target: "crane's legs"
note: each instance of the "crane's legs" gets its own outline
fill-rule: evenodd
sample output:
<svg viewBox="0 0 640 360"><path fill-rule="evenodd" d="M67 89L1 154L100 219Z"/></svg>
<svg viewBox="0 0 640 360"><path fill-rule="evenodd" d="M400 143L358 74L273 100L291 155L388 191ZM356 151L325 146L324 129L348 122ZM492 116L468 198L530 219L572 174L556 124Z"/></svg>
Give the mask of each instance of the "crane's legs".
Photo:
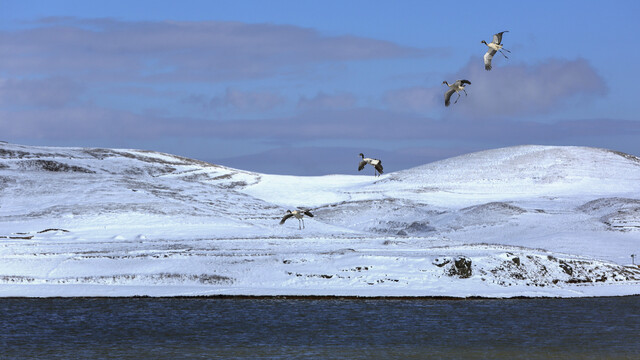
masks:
<svg viewBox="0 0 640 360"><path fill-rule="evenodd" d="M500 52L507 60L508 58L501 50Z"/></svg>
<svg viewBox="0 0 640 360"><path fill-rule="evenodd" d="M457 92L458 97L457 98L455 102L453 103L456 104L459 99L461 95Z"/></svg>
<svg viewBox="0 0 640 360"><path fill-rule="evenodd" d="M467 91L463 89L464 92L467 97L469 95L465 92Z"/></svg>

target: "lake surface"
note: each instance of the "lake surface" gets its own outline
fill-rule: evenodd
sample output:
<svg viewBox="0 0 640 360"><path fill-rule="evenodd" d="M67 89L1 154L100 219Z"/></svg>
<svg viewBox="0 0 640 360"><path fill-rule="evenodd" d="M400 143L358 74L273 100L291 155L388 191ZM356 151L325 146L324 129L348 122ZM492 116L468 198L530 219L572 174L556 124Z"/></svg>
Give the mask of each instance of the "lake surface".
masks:
<svg viewBox="0 0 640 360"><path fill-rule="evenodd" d="M336 359L513 358L587 358L636 359L640 353L640 297L618 297L614 298L562 299L462 300L412 299L408 300L316 299L152 298L104 298L0 299L0 358L92 358L113 358L136 359L145 358L296 359L307 358Z"/></svg>

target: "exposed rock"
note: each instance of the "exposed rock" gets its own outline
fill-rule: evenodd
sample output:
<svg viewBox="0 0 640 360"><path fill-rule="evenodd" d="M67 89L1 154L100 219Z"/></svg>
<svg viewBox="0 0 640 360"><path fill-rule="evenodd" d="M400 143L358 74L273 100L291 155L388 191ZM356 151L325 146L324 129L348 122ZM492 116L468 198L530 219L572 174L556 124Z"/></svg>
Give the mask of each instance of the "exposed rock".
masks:
<svg viewBox="0 0 640 360"><path fill-rule="evenodd" d="M486 204L477 205L461 209L461 212L468 213L492 213L508 215L517 215L522 214L526 212L526 210L514 205L504 202L491 202Z"/></svg>
<svg viewBox="0 0 640 360"><path fill-rule="evenodd" d="M69 232L69 230L62 229L56 228L50 228L43 230L37 232L39 233L43 233L52 231L56 231Z"/></svg>
<svg viewBox="0 0 640 360"><path fill-rule="evenodd" d="M430 226L428 222L422 221L416 221L412 223L409 226L404 229L405 230L411 233L423 233L436 231L436 227Z"/></svg>
<svg viewBox="0 0 640 360"><path fill-rule="evenodd" d="M460 257L454 261L454 265L449 271L450 276L457 276L461 278L468 278L472 276L472 261L465 257Z"/></svg>
<svg viewBox="0 0 640 360"><path fill-rule="evenodd" d="M96 172L88 169L73 165L69 165L64 163L59 162L50 160L26 160L21 163L21 167L25 169L41 170L55 172L69 172L90 173L94 173Z"/></svg>
<svg viewBox="0 0 640 360"><path fill-rule="evenodd" d="M433 262L434 265L438 267L443 267L451 262L451 260L446 258L436 258Z"/></svg>
<svg viewBox="0 0 640 360"><path fill-rule="evenodd" d="M562 261L560 261L559 264L563 271L570 276L573 274L573 268L568 264Z"/></svg>

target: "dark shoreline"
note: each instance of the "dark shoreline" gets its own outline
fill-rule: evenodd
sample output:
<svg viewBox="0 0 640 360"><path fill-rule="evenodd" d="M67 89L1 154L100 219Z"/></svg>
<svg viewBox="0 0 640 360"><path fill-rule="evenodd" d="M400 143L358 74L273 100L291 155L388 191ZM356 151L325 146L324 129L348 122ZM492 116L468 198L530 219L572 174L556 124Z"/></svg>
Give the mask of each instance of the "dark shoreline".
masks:
<svg viewBox="0 0 640 360"><path fill-rule="evenodd" d="M541 300L545 299L552 300L572 300L587 299L628 298L636 297L640 298L640 294L634 295L606 296L559 297L554 297L542 296L538 297L528 296L500 297L483 297L479 296L465 297L437 296L360 296L316 295L201 295L187 296L183 295L177 296L151 296L145 295L123 296L62 296L40 297L22 297L18 296L4 297L0 297L0 301L7 299L19 299L23 300L36 299L40 300L57 299L159 299L176 299L227 300L329 300L368 300L383 301L387 300L418 301L430 300L445 301L491 300Z"/></svg>

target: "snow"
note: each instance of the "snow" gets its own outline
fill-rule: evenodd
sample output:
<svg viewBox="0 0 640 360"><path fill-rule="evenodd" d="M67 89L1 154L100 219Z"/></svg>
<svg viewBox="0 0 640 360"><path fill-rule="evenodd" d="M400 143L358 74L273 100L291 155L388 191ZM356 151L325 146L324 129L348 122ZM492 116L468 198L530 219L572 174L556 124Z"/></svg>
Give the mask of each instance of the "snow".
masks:
<svg viewBox="0 0 640 360"><path fill-rule="evenodd" d="M258 174L167 154L138 150L40 147L0 143L0 296L91 296L264 295L556 297L640 295L640 269L629 264L640 243L640 158L606 149L530 145L491 150L461 156L377 177L361 175L335 175L311 177ZM315 216L305 219L306 228L299 231L296 219L277 225L286 210L301 207L311 208Z"/></svg>

